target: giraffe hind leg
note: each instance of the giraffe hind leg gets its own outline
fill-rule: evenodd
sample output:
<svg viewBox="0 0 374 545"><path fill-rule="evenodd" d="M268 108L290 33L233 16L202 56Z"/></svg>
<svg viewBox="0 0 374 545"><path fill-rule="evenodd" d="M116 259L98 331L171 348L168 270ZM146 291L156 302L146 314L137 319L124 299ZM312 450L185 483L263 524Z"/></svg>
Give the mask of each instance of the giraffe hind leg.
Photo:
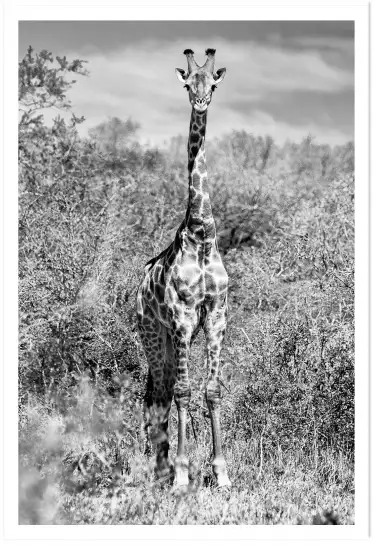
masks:
<svg viewBox="0 0 374 545"><path fill-rule="evenodd" d="M149 326L151 317L153 321L153 328L147 332L141 320L139 320L139 332L147 358L149 367L147 386L144 398L144 410L146 439L146 453L150 454L153 450L156 455L156 476L163 479L171 476L172 470L168 455L169 451L169 444L168 421L173 395L175 373L173 364L172 351L170 350L171 342L168 336L166 328L152 316L147 316L145 323Z"/></svg>
<svg viewBox="0 0 374 545"><path fill-rule="evenodd" d="M145 449L144 453L149 456L152 454L152 446L150 434L150 409L152 405L153 382L152 375L149 368L148 373L147 381L146 390L143 401L144 426L145 436L146 436Z"/></svg>
<svg viewBox="0 0 374 545"><path fill-rule="evenodd" d="M169 422L169 416L173 397L176 374L175 364L171 339L168 333L165 330L165 336L162 385L163 387L163 399L160 413L161 417L158 423L158 440L156 450L156 475L160 478L168 480L169 476L172 479L174 471L169 459L169 432L168 428Z"/></svg>

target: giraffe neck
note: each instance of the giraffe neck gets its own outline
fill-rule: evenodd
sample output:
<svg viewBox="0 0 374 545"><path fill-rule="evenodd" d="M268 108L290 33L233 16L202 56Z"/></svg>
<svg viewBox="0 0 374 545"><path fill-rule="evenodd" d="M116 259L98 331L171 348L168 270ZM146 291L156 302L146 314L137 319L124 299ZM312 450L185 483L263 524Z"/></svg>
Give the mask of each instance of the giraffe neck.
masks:
<svg viewBox="0 0 374 545"><path fill-rule="evenodd" d="M207 119L207 111L200 114L192 107L188 145L188 163L189 193L188 206L186 214L186 223L190 230L197 236L204 241L215 238L215 224L212 212L208 188L206 159L205 150L205 138Z"/></svg>

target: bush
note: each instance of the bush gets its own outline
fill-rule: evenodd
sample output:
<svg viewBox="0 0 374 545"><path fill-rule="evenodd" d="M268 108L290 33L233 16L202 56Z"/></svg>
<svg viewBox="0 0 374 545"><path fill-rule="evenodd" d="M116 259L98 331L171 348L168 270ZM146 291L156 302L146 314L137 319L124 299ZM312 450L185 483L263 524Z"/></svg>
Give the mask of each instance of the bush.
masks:
<svg viewBox="0 0 374 545"><path fill-rule="evenodd" d="M70 74L84 75L82 60L54 59L45 51L35 55L31 48L20 64L19 185L19 384L21 467L20 518L24 523L131 522L132 518L140 523L200 522L200 501L187 496L188 515L170 517L152 475L152 462L142 455L141 406L147 368L135 327L135 296L144 263L170 243L185 212L187 192L185 138L175 136L165 152L137 143L137 121L111 118L92 130L88 138L80 138L77 126L85 120L74 117L67 99ZM295 468L296 459L307 476L310 495L313 481L321 484L321 498L328 498L329 485L339 486L341 497L352 492L352 461L354 433L354 144L333 148L316 144L310 136L299 144L288 142L279 147L271 138L236 131L207 143L210 191L220 247L230 279L228 332L222 359L223 408L222 421L224 443L236 481L256 495L266 468L269 489ZM192 459L200 461L199 486L209 484L210 427L202 394L204 375L202 337L193 346L190 368L194 386L188 428ZM265 498L255 516L240 495L234 502L236 510L230 515L213 501L204 522L267 523L310 521L304 509L288 518L282 513L282 504L302 502L299 485L288 499L273 489L277 504L265 509ZM48 128L39 112L53 104L71 115L70 120L57 117ZM319 513L330 507L322 502L314 523L324 523ZM115 506L123 493L122 514ZM350 507L346 507L344 521L351 520ZM95 497L100 497L102 511L96 510ZM172 423L172 447L177 439Z"/></svg>
<svg viewBox="0 0 374 545"><path fill-rule="evenodd" d="M237 403L242 431L245 437L249 439L254 435L262 438L265 452L280 448L285 451L303 450L309 454L315 450L331 447L345 452L354 450L354 362L353 339L349 331L341 331L336 327L315 329L306 319L284 321L279 317L272 320L264 319L258 324L258 330L251 337L250 362L248 366L246 385Z"/></svg>

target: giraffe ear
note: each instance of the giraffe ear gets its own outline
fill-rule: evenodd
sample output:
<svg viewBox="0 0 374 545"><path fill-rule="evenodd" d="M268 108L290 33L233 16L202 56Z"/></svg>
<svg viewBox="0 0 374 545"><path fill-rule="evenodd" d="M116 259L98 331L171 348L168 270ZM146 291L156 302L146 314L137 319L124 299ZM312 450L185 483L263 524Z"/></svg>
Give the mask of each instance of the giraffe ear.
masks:
<svg viewBox="0 0 374 545"><path fill-rule="evenodd" d="M213 76L216 85L221 82L224 78L226 73L226 68L221 68L220 70L219 68Z"/></svg>
<svg viewBox="0 0 374 545"><path fill-rule="evenodd" d="M185 71L185 70L178 68L175 69L175 70L178 80L185 84L185 80L187 79L188 75Z"/></svg>

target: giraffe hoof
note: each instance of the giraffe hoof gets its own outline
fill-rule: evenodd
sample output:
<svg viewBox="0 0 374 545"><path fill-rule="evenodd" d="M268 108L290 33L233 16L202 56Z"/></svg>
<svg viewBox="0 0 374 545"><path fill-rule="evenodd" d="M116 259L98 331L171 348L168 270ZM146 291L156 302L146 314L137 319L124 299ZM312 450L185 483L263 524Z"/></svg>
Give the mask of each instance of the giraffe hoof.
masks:
<svg viewBox="0 0 374 545"><path fill-rule="evenodd" d="M179 457L175 460L174 473L175 477L174 478L174 487L183 487L188 486L189 482L188 467L188 462L187 458L183 457Z"/></svg>
<svg viewBox="0 0 374 545"><path fill-rule="evenodd" d="M176 488L186 487L190 484L189 483L188 473L180 473L176 472L175 478L174 480L173 487Z"/></svg>
<svg viewBox="0 0 374 545"><path fill-rule="evenodd" d="M231 486L231 482L227 474L222 474L224 475L218 475L217 478L217 487L219 488L223 488L225 487L230 488Z"/></svg>
<svg viewBox="0 0 374 545"><path fill-rule="evenodd" d="M173 485L172 488L172 494L178 497L187 495L190 489L190 485L188 481L188 476L187 479L179 480L174 479Z"/></svg>
<svg viewBox="0 0 374 545"><path fill-rule="evenodd" d="M216 483L218 488L229 487L231 487L231 482L228 476L225 461L222 459L217 459L213 461L213 472L216 478Z"/></svg>

